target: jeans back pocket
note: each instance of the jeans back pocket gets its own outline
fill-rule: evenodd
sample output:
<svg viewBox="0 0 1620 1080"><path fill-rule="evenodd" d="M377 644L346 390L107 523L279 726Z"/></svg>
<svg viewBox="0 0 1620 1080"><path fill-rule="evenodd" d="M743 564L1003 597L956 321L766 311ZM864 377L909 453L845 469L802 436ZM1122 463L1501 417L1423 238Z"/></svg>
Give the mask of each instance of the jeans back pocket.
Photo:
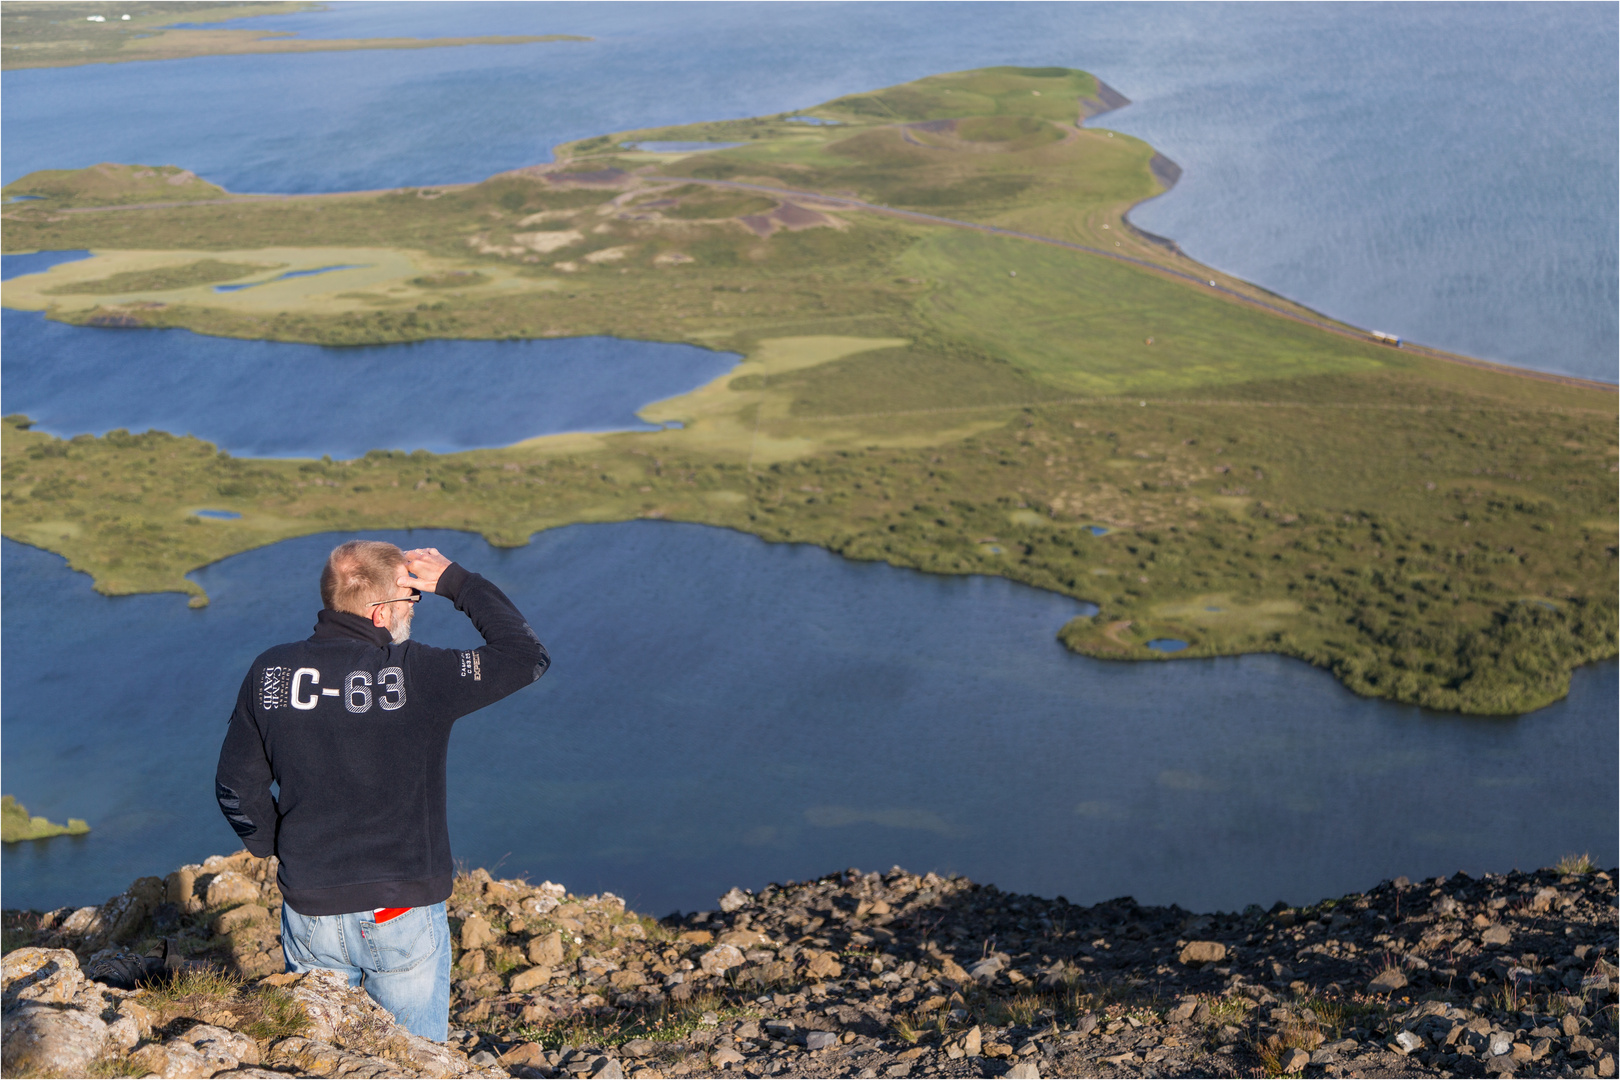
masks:
<svg viewBox="0 0 1620 1080"><path fill-rule="evenodd" d="M361 920L361 932L367 943L376 972L399 972L411 970L432 956L438 948L436 923L430 916L430 908L417 907L382 924Z"/></svg>

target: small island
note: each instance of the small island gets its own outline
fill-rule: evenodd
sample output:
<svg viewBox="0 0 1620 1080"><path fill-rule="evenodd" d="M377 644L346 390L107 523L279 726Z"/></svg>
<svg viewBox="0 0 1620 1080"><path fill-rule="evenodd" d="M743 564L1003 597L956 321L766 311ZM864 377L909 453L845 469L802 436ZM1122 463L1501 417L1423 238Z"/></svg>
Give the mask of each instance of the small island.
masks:
<svg viewBox="0 0 1620 1080"><path fill-rule="evenodd" d="M91 248L93 257L5 282L4 304L86 327L179 327L219 336L335 345L599 335L694 344L744 355L736 372L640 412L663 431L552 435L501 448L442 455L377 450L353 461L238 460L202 441L158 432L53 438L17 414L3 422L4 535L63 555L108 594L169 590L207 602L187 571L278 539L340 529L463 528L510 547L551 526L643 518L698 522L940 574L994 574L1097 604L1060 633L1068 648L1098 658L1161 662L1254 652L1280 652L1326 669L1357 693L1472 714L1524 713L1565 696L1573 667L1616 655L1616 395L1614 386L1500 366L1405 341L1398 346L1210 268L1130 224L1129 209L1173 184L1180 171L1149 145L1091 122L1126 99L1085 72L1003 67L941 75L771 116L605 134L557 147L554 161L463 185L296 197L229 194L173 165L36 173L6 187L5 252ZM199 523L196 506L220 507L241 517Z"/></svg>
<svg viewBox="0 0 1620 1080"><path fill-rule="evenodd" d="M0 796L0 842L11 843L27 840L39 840L61 835L83 835L91 830L83 819L70 818L65 826L53 823L44 817L29 815L26 809L11 795Z"/></svg>

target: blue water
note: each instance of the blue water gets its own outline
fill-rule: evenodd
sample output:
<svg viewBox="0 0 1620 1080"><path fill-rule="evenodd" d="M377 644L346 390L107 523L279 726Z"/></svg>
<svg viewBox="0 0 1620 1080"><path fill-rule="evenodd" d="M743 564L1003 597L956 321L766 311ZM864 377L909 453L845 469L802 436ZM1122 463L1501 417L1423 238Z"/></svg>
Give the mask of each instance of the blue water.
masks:
<svg viewBox="0 0 1620 1080"><path fill-rule="evenodd" d="M82 328L53 322L37 312L0 311L4 361L0 413L27 413L42 430L62 436L118 429L194 434L238 456L353 458L373 449L453 451L510 444L533 436L567 431L657 430L634 415L636 410L656 400L688 392L730 371L739 357L685 345L593 338L504 341L437 340L403 345L337 348L210 337L185 331Z"/></svg>
<svg viewBox="0 0 1620 1080"><path fill-rule="evenodd" d="M500 170L547 160L556 143L617 130L788 111L927 74L993 64L1061 64L1092 70L1137 103L1095 122L1143 137L1186 169L1175 191L1135 212L1142 227L1176 239L1189 254L1342 319L1476 355L1613 381L1617 378L1617 113L1620 109L1620 13L1608 4L1371 5L1355 4L549 4L333 3L331 9L240 23L322 37L568 32L596 38L586 43L247 57L14 71L0 75L5 182L36 169L82 167L106 160L183 165L235 191L332 191L479 180Z"/></svg>
<svg viewBox="0 0 1620 1080"><path fill-rule="evenodd" d="M634 522L555 529L514 550L445 530L370 534L408 546L433 545L489 576L518 602L552 652L555 665L540 683L457 724L450 761L452 842L457 859L591 890L610 888L648 912L711 907L721 891L850 867L955 870L1004 887L1092 902L1123 894L1200 909L1315 900L1396 876L1541 866L1572 850L1615 865L1616 665L1579 671L1570 699L1518 720L1468 719L1355 698L1322 671L1271 656L1137 665L1094 661L1065 652L1053 635L1080 608L1071 600L996 579L932 576L700 526ZM214 804L209 780L242 674L263 647L307 635L315 617L320 560L341 537L324 534L244 553L194 574L213 602L193 611L179 595L103 598L56 556L4 541L5 788L37 814L86 817L94 830L84 838L5 847L5 905L45 907L103 899L133 879L238 846ZM430 596L417 609L416 638L461 648L478 642L465 618Z"/></svg>
<svg viewBox="0 0 1620 1080"><path fill-rule="evenodd" d="M291 271L260 281L238 284L215 285L212 291L219 292L233 292L241 290L288 279L312 276L339 270L359 268L359 265L335 265L305 270Z"/></svg>
<svg viewBox="0 0 1620 1080"><path fill-rule="evenodd" d="M1168 638L1152 639L1147 643L1147 647L1152 650L1165 653L1174 653L1182 651L1188 647L1188 643L1184 640Z"/></svg>
<svg viewBox="0 0 1620 1080"><path fill-rule="evenodd" d="M241 514L234 511L214 509L200 509L193 512L196 516L207 519L218 520L233 520L241 518Z"/></svg>
<svg viewBox="0 0 1620 1080"><path fill-rule="evenodd" d="M44 251L27 254L9 255L0 256L0 280L8 280L14 277L43 272L56 265L82 260L89 257L91 253L86 250L62 250L58 251Z"/></svg>

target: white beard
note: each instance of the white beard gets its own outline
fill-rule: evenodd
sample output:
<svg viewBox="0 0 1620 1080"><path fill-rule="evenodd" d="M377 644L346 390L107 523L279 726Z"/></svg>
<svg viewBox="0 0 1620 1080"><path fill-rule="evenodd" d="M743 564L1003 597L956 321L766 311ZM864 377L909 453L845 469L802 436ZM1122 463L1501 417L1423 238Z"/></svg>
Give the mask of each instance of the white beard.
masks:
<svg viewBox="0 0 1620 1080"><path fill-rule="evenodd" d="M392 625L390 629L392 643L397 645L402 644L410 639L411 630L414 612L410 612Z"/></svg>

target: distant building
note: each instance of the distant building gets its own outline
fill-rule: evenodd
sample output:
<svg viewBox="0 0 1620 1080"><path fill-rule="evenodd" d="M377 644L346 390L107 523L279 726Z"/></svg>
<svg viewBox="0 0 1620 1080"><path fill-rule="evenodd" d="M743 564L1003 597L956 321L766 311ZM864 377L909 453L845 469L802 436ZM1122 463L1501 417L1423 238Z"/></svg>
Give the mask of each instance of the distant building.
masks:
<svg viewBox="0 0 1620 1080"><path fill-rule="evenodd" d="M1402 343L1402 339L1397 335L1387 333L1380 331L1373 331L1371 336L1375 341L1395 347L1401 347Z"/></svg>

